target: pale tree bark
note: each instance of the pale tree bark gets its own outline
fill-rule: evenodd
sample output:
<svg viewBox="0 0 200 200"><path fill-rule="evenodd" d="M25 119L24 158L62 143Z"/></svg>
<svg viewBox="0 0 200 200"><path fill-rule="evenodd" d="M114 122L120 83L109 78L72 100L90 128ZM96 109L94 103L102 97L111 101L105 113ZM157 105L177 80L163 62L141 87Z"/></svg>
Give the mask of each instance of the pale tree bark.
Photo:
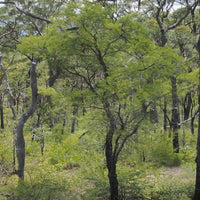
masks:
<svg viewBox="0 0 200 200"><path fill-rule="evenodd" d="M23 113L17 125L16 132L16 151L18 163L18 168L17 173L20 179L24 180L24 175L25 157L25 143L23 131L24 126L29 117L33 114L36 109L37 105L37 98L38 94L37 81L37 75L36 71L37 61L35 60L33 60L31 65L30 74L30 80L32 95L32 102L27 112Z"/></svg>
<svg viewBox="0 0 200 200"><path fill-rule="evenodd" d="M10 107L12 111L13 115L13 119L16 120L16 112L14 106L14 98L10 87L8 74L7 71L3 65L2 60L2 55L0 51L0 66L4 74L5 79L6 83L6 89L9 95L9 99Z"/></svg>

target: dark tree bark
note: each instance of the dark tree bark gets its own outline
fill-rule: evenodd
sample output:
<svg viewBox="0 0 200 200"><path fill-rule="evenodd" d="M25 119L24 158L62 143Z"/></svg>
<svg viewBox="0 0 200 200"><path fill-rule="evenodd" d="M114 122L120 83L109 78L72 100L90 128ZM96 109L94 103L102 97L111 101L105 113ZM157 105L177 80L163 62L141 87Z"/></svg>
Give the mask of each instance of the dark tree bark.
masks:
<svg viewBox="0 0 200 200"><path fill-rule="evenodd" d="M30 81L32 93L32 102L27 112L23 113L17 125L16 132L16 151L18 163L18 168L17 173L20 179L24 180L24 175L25 157L25 142L23 133L23 129L26 122L31 115L33 115L34 111L36 110L37 104L37 97L38 93L37 82L37 77L36 70L37 62L34 60L33 59L31 66L30 73L30 77L31 81Z"/></svg>
<svg viewBox="0 0 200 200"><path fill-rule="evenodd" d="M158 114L156 106L156 104L154 101L151 105L149 113L150 115L150 121L155 124L156 123L158 123Z"/></svg>
<svg viewBox="0 0 200 200"><path fill-rule="evenodd" d="M175 153L179 153L179 138L178 131L180 128L180 119L179 106L179 102L177 92L176 81L176 77L172 76L174 77L171 77L172 93L172 112L171 127L173 131L173 148Z"/></svg>
<svg viewBox="0 0 200 200"><path fill-rule="evenodd" d="M187 120L189 117L192 106L192 99L191 92L188 92L185 97L183 105L184 109L184 120Z"/></svg>
<svg viewBox="0 0 200 200"><path fill-rule="evenodd" d="M195 114L193 117L192 112L192 108L191 110L191 120L190 127L192 135L194 135L194 126Z"/></svg>
<svg viewBox="0 0 200 200"><path fill-rule="evenodd" d="M4 118L3 105L3 97L1 93L0 98L0 110L1 124L1 128L4 129Z"/></svg>
<svg viewBox="0 0 200 200"><path fill-rule="evenodd" d="M113 146L112 144L113 140L113 136L115 132L116 125L114 117L110 111L109 105L107 102L105 105L104 103L104 108L109 119L109 129L107 133L106 138L105 150L106 160L108 172L108 176L110 187L110 199L113 200L118 200L118 182L116 170L116 164L117 160L114 153L113 152Z"/></svg>
<svg viewBox="0 0 200 200"><path fill-rule="evenodd" d="M77 105L72 106L74 107L73 110L73 115L71 129L71 133L74 133L75 131L76 117L76 116L78 112L79 106Z"/></svg>
<svg viewBox="0 0 200 200"><path fill-rule="evenodd" d="M164 115L163 126L165 132L167 129L167 116L168 118L167 113L167 102L164 98L164 104L163 113Z"/></svg>
<svg viewBox="0 0 200 200"><path fill-rule="evenodd" d="M198 117L198 129L197 146L197 154L195 162L196 160L196 177L195 188L195 192L192 200L199 200L200 198L200 114ZM200 113L200 72L199 75L199 86L198 91L199 89L198 100L199 109L198 107L198 113ZM200 51L199 53L199 68L200 66Z"/></svg>
<svg viewBox="0 0 200 200"><path fill-rule="evenodd" d="M61 70L59 66L56 66L56 68L51 67L49 71L49 79L47 81L47 86L52 87L55 83L55 82L59 77L61 73ZM51 64L48 65L51 66Z"/></svg>
<svg viewBox="0 0 200 200"><path fill-rule="evenodd" d="M196 177L195 188L195 192L193 198L193 200L199 200L200 198L200 35L198 41L196 45L196 49L198 53L198 62L199 74L199 78L198 95L198 125L198 129L197 146L197 150L196 163ZM200 0L198 0L199 14L199 20L200 18ZM199 30L200 28L200 20L199 22ZM200 29L199 32L200 34Z"/></svg>

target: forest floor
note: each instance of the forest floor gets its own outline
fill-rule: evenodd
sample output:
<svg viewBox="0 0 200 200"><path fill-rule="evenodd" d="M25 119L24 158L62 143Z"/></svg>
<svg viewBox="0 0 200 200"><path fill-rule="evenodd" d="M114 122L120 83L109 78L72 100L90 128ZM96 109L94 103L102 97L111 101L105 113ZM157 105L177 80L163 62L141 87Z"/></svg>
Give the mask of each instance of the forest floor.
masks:
<svg viewBox="0 0 200 200"><path fill-rule="evenodd" d="M154 199L160 199L161 196L163 200L164 199L191 199L191 198L193 194L195 182L195 169L191 166L177 166L173 167L166 167L158 168L157 170L147 173L148 174L146 178L147 178L148 182L151 186L150 193L160 197Z"/></svg>
<svg viewBox="0 0 200 200"><path fill-rule="evenodd" d="M195 170L188 166L189 167L185 167L177 166L179 167L175 166L177 167L168 167L160 169L160 172L159 172L161 176L169 176L173 178L174 179L178 178L185 179L189 179L193 178L195 181Z"/></svg>

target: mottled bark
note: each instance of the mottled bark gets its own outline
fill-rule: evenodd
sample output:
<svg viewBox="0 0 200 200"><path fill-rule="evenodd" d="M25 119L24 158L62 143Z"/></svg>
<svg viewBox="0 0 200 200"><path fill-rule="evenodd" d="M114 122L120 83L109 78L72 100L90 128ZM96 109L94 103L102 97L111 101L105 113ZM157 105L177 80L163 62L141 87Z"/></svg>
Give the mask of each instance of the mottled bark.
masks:
<svg viewBox="0 0 200 200"><path fill-rule="evenodd" d="M36 110L37 102L38 89L37 86L37 78L36 69L37 63L36 61L32 61L30 72L30 74L31 82L30 80L32 95L32 102L27 112L23 113L17 125L16 132L16 151L18 163L18 168L17 173L20 179L24 180L24 175L25 157L25 142L23 133L23 129L26 122L31 115L33 115L34 111Z"/></svg>

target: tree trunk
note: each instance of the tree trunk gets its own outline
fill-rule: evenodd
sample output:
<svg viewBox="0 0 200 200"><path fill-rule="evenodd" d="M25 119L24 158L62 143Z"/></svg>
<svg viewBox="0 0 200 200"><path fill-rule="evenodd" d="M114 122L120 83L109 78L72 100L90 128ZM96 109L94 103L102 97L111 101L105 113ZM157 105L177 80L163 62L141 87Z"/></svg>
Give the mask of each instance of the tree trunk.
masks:
<svg viewBox="0 0 200 200"><path fill-rule="evenodd" d="M0 110L1 124L1 128L4 129L4 118L3 105L3 98L1 94L0 97Z"/></svg>
<svg viewBox="0 0 200 200"><path fill-rule="evenodd" d="M36 70L37 62L33 61L32 62L30 72L32 96L32 102L27 112L23 113L17 125L16 132L17 136L16 137L16 151L18 163L18 168L17 173L20 179L24 180L24 175L25 157L25 142L23 132L23 130L25 123L28 119L34 112L36 110L37 102L37 96L38 92L37 83L37 77Z"/></svg>
<svg viewBox="0 0 200 200"><path fill-rule="evenodd" d="M184 120L187 120L189 118L190 112L192 105L192 101L191 92L188 92L185 97L183 105L184 109Z"/></svg>
<svg viewBox="0 0 200 200"><path fill-rule="evenodd" d="M108 172L108 176L110 188L110 199L113 200L118 200L118 183L116 171L116 162L114 154L113 156L112 144L112 140L114 132L113 126L113 122L111 122L110 127L110 129L107 134L106 139L106 147L105 151L107 164Z"/></svg>
<svg viewBox="0 0 200 200"><path fill-rule="evenodd" d="M193 198L193 200L199 200L200 198L200 35L196 44L196 49L198 53L198 62L199 74L199 78L198 95L198 131L197 144L197 148L196 165L196 175L195 192ZM200 0L198 1L199 13L199 21L200 19ZM199 29L200 27L200 20L199 22ZM200 29L199 32L200 34Z"/></svg>
<svg viewBox="0 0 200 200"><path fill-rule="evenodd" d="M161 31L161 45L160 46L164 47L167 42L167 39L166 32L162 27L160 31Z"/></svg>
<svg viewBox="0 0 200 200"><path fill-rule="evenodd" d="M60 75L61 74L61 70L59 66L56 66L56 68L51 67L51 65L50 63L49 65L51 68L50 67L49 74L50 75L48 80L47 81L47 86L52 87L57 79Z"/></svg>
<svg viewBox="0 0 200 200"><path fill-rule="evenodd" d="M71 129L71 133L74 133L75 131L76 117L78 112L78 108L80 108L76 105L74 105L73 114L72 122Z"/></svg>
<svg viewBox="0 0 200 200"><path fill-rule="evenodd" d="M178 131L180 128L180 119L179 106L179 102L177 92L176 79L177 78L173 76L172 78L171 76L172 93L172 114L171 127L173 131L173 145L174 153L179 153L179 138Z"/></svg>
<svg viewBox="0 0 200 200"><path fill-rule="evenodd" d="M196 160L196 178L195 189L195 193L192 200L199 200L200 198L200 115L198 117L198 130L197 145L197 154L195 162ZM200 113L200 73L199 76L199 87L198 102L199 106L198 111ZM199 65L200 63L200 56L199 58Z"/></svg>
<svg viewBox="0 0 200 200"><path fill-rule="evenodd" d="M150 113L150 121L155 124L156 123L158 123L158 114L156 106L156 104L154 101L151 105L149 113Z"/></svg>
<svg viewBox="0 0 200 200"><path fill-rule="evenodd" d="M109 182L110 186L110 199L113 200L118 200L118 181L116 171L116 164L114 160L110 167L110 169L108 173Z"/></svg>
<svg viewBox="0 0 200 200"><path fill-rule="evenodd" d="M108 172L108 176L110 188L110 199L113 200L118 200L118 183L116 171L116 163L117 161L114 153L113 152L113 148L112 143L116 125L115 122L114 115L113 117L109 109L109 104L104 104L104 108L109 119L110 123L109 129L106 136L105 152L107 165Z"/></svg>
<svg viewBox="0 0 200 200"><path fill-rule="evenodd" d="M163 126L165 132L167 129L167 102L165 98L164 100L164 104L163 113L164 115Z"/></svg>

